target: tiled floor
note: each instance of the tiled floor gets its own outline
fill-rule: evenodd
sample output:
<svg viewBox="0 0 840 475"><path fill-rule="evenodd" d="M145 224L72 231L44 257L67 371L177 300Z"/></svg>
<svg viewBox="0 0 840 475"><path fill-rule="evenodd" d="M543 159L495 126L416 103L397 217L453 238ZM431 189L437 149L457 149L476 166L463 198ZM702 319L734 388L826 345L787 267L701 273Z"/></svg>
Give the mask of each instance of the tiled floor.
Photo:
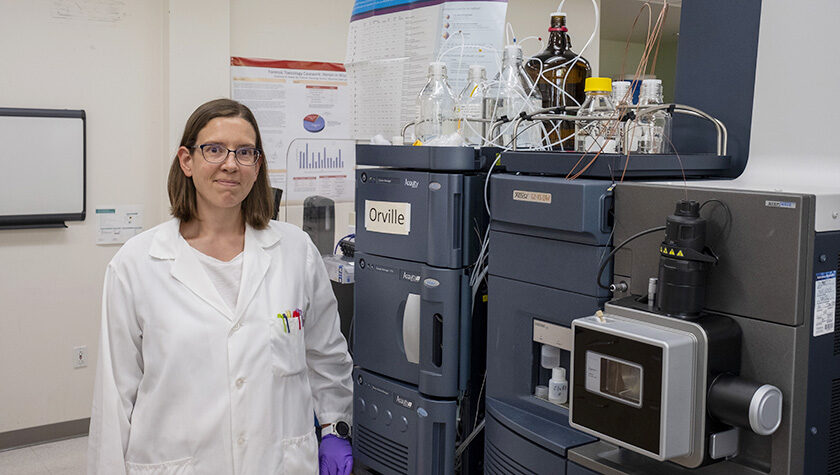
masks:
<svg viewBox="0 0 840 475"><path fill-rule="evenodd" d="M86 471L86 463L87 437L80 437L56 442L0 452L0 474L7 475L84 475Z"/></svg>

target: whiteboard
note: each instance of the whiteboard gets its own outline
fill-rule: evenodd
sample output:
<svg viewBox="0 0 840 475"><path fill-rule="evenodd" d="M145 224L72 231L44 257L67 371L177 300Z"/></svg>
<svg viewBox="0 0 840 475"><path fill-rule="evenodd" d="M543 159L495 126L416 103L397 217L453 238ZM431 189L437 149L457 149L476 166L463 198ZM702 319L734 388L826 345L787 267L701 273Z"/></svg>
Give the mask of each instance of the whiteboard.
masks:
<svg viewBox="0 0 840 475"><path fill-rule="evenodd" d="M85 114L82 110L14 109L0 108L0 143L3 149L0 153L0 162L4 179L0 189L0 227L37 227L63 225L65 220L85 220Z"/></svg>

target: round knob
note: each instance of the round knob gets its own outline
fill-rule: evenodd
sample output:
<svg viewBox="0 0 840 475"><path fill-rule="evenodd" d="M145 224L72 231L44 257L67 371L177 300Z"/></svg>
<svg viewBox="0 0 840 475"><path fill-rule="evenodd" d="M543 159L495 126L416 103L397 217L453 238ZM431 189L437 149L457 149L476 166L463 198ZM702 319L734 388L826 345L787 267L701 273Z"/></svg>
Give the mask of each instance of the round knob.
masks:
<svg viewBox="0 0 840 475"><path fill-rule="evenodd" d="M749 420L751 429L757 434L762 435L769 435L775 432L778 428L781 422L783 396L780 390L774 386L766 384L758 388L751 400L749 410Z"/></svg>

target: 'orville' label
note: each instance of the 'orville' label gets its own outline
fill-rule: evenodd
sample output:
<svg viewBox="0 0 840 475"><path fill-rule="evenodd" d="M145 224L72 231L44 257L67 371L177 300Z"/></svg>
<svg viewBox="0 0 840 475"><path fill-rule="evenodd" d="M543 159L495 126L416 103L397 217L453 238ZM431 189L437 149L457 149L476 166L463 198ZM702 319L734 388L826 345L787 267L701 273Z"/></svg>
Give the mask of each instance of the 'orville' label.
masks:
<svg viewBox="0 0 840 475"><path fill-rule="evenodd" d="M411 203L378 201L365 200L365 231L401 235L408 235L410 231L411 211Z"/></svg>

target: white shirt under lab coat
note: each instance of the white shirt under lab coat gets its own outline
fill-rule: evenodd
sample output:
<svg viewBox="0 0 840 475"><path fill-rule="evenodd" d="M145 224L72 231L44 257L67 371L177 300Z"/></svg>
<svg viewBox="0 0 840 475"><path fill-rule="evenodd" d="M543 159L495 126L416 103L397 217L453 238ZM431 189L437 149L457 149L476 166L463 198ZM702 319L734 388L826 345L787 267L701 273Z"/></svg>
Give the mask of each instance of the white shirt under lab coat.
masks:
<svg viewBox="0 0 840 475"><path fill-rule="evenodd" d="M339 325L336 302L321 257L305 233L295 226L273 221L265 231L246 227L242 281L235 311L230 310L179 233L179 220L171 220L130 239L111 261L106 272L102 312L102 329L89 440L88 473L109 474L318 474L317 443L314 431L313 411L321 422L351 421L352 396L351 361Z"/></svg>

